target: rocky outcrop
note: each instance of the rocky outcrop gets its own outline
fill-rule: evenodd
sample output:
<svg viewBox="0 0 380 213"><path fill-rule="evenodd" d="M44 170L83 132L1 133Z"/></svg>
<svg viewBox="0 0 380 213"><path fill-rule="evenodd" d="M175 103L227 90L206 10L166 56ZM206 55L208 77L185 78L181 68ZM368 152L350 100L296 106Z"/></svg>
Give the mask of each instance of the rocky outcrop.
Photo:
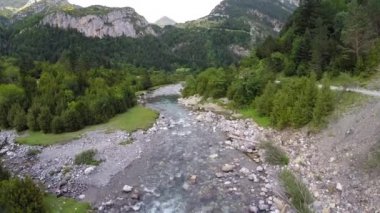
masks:
<svg viewBox="0 0 380 213"><path fill-rule="evenodd" d="M122 8L118 9L114 9L104 15L94 15L90 14L82 16L73 15L62 11L53 13L46 16L42 19L42 24L63 29L74 29L82 33L88 37L94 37L103 38L108 36L111 37L119 37L123 36L135 38L147 35L156 35L155 31L145 19L145 18L139 15L131 8Z"/></svg>

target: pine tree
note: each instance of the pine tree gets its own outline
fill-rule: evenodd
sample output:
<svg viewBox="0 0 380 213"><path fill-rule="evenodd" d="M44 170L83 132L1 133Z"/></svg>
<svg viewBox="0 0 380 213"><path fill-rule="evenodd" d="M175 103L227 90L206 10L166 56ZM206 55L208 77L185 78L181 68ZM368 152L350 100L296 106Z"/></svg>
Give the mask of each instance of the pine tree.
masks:
<svg viewBox="0 0 380 213"><path fill-rule="evenodd" d="M48 107L41 107L41 110L39 115L37 119L38 125L39 123L39 128L45 133L49 133L51 129L52 114L51 113Z"/></svg>
<svg viewBox="0 0 380 213"><path fill-rule="evenodd" d="M268 116L271 114L273 106L273 100L276 93L276 86L274 83L270 82L269 81L265 88L263 94L255 100L255 105L259 114L261 115Z"/></svg>

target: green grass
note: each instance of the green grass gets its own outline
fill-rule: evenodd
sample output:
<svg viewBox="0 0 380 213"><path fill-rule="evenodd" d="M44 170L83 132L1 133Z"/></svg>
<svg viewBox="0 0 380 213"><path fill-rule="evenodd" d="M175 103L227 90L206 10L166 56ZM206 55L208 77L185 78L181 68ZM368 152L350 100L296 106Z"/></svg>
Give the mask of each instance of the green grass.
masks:
<svg viewBox="0 0 380 213"><path fill-rule="evenodd" d="M298 213L309 213L313 212L308 207L313 201L313 197L306 186L290 171L288 170L284 170L280 173L279 177L283 187L286 193L294 208L296 208Z"/></svg>
<svg viewBox="0 0 380 213"><path fill-rule="evenodd" d="M97 155L97 150L92 149L79 153L81 154L76 155L75 158L74 163L77 165L93 165L97 166L103 161L97 160L95 159L96 153Z"/></svg>
<svg viewBox="0 0 380 213"><path fill-rule="evenodd" d="M263 142L261 145L262 148L265 149L265 158L267 162L273 165L288 165L289 161L289 159L286 152L280 148L276 147L273 143L269 142Z"/></svg>
<svg viewBox="0 0 380 213"><path fill-rule="evenodd" d="M32 145L38 145L47 146L59 143L62 143L81 138L85 133L89 131L100 130L104 130L108 132L118 130L122 130L126 131L131 132L141 129L147 129L151 127L154 123L158 116L157 112L147 108L140 106L136 106L136 107L129 109L126 113L120 114L116 116L106 123L87 127L79 131L59 134L45 134L41 132L28 132L27 136L19 137L16 140L18 143Z"/></svg>
<svg viewBox="0 0 380 213"><path fill-rule="evenodd" d="M76 200L68 198L61 197L59 198L56 197L51 195L46 195L48 196L45 196L43 201L46 209L48 213L85 213L90 212L90 205L87 203L77 202Z"/></svg>
<svg viewBox="0 0 380 213"><path fill-rule="evenodd" d="M332 114L332 118L339 118L344 113L368 100L368 97L363 95L351 92L336 92L336 98L334 106L334 110Z"/></svg>
<svg viewBox="0 0 380 213"><path fill-rule="evenodd" d="M259 113L255 110L257 109L249 108L245 108L243 109L239 109L238 112L243 115L243 117L252 119L255 122L259 125L263 127L269 127L271 123L270 118L268 117L259 115Z"/></svg>

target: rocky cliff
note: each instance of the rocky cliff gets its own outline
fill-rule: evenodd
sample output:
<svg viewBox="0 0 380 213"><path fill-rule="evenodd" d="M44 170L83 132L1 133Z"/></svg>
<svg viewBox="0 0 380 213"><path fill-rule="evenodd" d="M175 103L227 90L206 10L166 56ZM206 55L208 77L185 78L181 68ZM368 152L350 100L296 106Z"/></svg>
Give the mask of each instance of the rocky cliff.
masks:
<svg viewBox="0 0 380 213"><path fill-rule="evenodd" d="M156 35L156 33L151 26L145 19L145 18L137 14L133 8L117 8L109 10L103 7L94 6L104 10L100 13L98 9L96 13L84 13L83 9L78 9L78 11L69 11L71 12L61 11L55 12L43 17L42 24L63 29L74 29L82 33L88 37L96 37L101 38L109 36L110 37L118 37L123 36L136 38L148 35Z"/></svg>

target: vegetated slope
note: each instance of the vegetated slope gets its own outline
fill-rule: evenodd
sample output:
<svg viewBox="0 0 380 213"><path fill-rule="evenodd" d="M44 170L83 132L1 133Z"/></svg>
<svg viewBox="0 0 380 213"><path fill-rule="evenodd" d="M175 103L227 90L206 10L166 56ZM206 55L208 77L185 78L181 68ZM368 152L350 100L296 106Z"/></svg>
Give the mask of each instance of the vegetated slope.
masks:
<svg viewBox="0 0 380 213"><path fill-rule="evenodd" d="M27 0L2 0L0 3L0 8L4 7L8 7L19 8L26 4L29 1Z"/></svg>
<svg viewBox="0 0 380 213"><path fill-rule="evenodd" d="M195 21L187 22L184 26L191 27L222 28L232 30L239 30L248 33L252 36L252 43L255 44L270 35L275 36L282 29L287 19L297 7L298 3L297 1L263 0L225 0L218 4L208 16Z"/></svg>

